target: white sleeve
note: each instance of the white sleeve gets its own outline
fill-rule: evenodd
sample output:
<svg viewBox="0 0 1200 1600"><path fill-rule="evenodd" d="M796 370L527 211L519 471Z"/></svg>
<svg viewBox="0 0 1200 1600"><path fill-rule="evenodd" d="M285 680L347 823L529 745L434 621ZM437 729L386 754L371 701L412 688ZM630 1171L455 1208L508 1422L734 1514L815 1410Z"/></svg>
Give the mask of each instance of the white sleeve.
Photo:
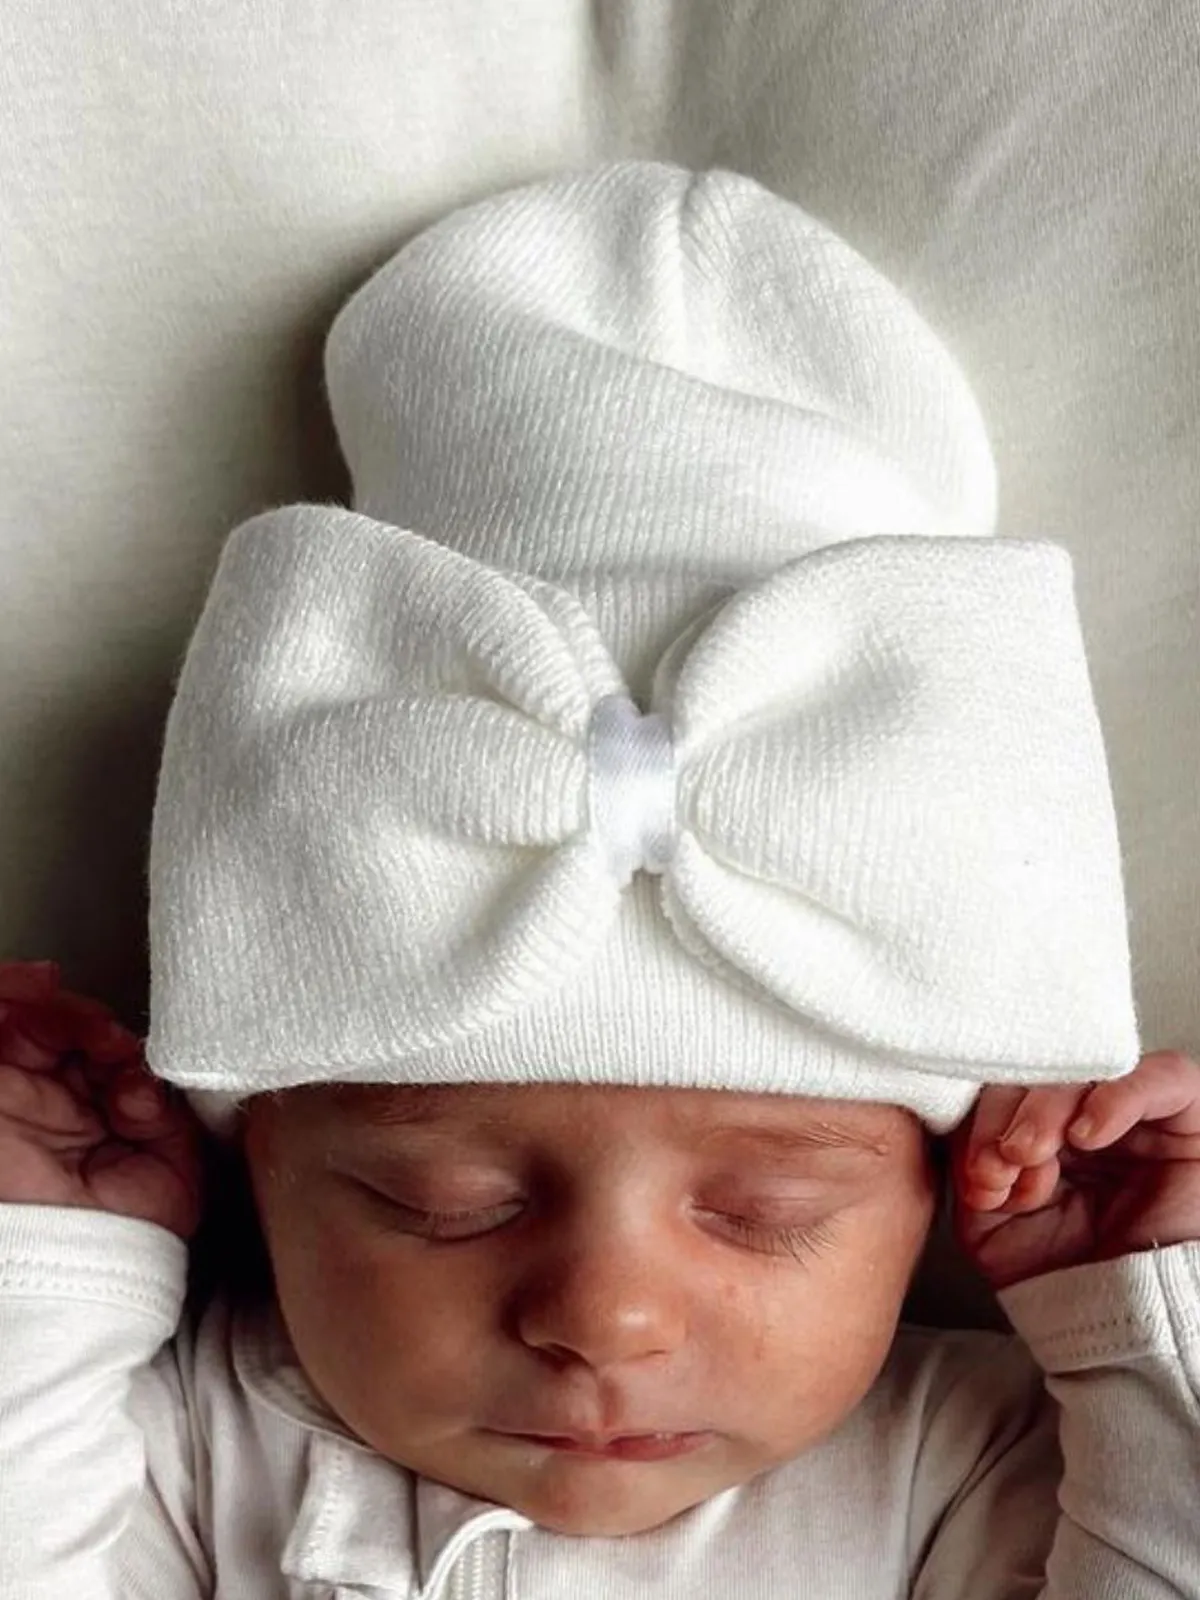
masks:
<svg viewBox="0 0 1200 1600"><path fill-rule="evenodd" d="M1017 1425L1008 1440L975 1473L948 1510L912 1593L919 1600L1200 1600L1200 1244L1191 1243L1044 1275L1007 1290L999 1297L1008 1317L1041 1368L1052 1403ZM1036 1537L1047 1526L1051 1527L1038 1556Z"/></svg>
<svg viewBox="0 0 1200 1600"><path fill-rule="evenodd" d="M0 1597L11 1600L202 1600L213 1592L204 1554L194 1531L194 1478L187 1412L173 1347L186 1281L187 1247L172 1234L154 1225L74 1207L0 1204Z"/></svg>

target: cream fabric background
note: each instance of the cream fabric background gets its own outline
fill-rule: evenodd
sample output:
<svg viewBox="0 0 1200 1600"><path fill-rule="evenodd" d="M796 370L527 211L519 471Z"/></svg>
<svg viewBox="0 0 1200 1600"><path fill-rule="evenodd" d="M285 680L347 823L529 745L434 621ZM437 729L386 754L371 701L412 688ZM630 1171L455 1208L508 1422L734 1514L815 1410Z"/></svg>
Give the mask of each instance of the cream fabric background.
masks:
<svg viewBox="0 0 1200 1600"><path fill-rule="evenodd" d="M275 501L344 492L320 393L319 343L342 298L414 229L456 203L525 178L619 153L748 171L815 211L901 284L965 362L988 418L1000 467L1003 532L1061 539L1073 550L1125 841L1139 998L1146 1040L1200 1048L1200 647L1200 337L1195 155L1200 148L1200 24L1193 7L1157 0L613 0L318 0L6 0L0 23L0 955L58 956L71 983L102 993L139 1021L145 988L143 868L157 748L173 676L223 536L235 521Z"/></svg>

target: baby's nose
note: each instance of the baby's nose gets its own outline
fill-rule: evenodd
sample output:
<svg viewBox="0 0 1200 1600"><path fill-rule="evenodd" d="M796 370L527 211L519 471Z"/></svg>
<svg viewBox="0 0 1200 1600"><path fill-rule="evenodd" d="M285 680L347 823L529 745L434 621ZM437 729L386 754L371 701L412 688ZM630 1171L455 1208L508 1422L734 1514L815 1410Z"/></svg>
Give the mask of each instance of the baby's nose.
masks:
<svg viewBox="0 0 1200 1600"><path fill-rule="evenodd" d="M685 1297L675 1272L653 1252L623 1246L619 1239L607 1238L557 1255L551 1261L540 1263L518 1286L512 1306L516 1332L522 1343L558 1364L577 1362L599 1369L675 1352L688 1336Z"/></svg>

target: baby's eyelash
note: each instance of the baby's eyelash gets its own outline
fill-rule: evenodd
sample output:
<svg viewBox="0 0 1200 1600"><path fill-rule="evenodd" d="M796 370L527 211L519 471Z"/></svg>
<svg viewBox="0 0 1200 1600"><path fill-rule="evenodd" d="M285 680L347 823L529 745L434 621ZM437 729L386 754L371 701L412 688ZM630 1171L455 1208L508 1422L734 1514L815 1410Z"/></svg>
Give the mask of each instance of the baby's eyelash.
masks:
<svg viewBox="0 0 1200 1600"><path fill-rule="evenodd" d="M437 1242L454 1242L478 1238L504 1225L521 1209L521 1202L507 1202L483 1209L449 1212L422 1210L408 1206L379 1193L379 1198L391 1213L397 1214L406 1231L418 1237Z"/></svg>
<svg viewBox="0 0 1200 1600"><path fill-rule="evenodd" d="M719 1218L723 1226L751 1248L765 1254L786 1254L799 1262L821 1256L834 1242L834 1230L828 1218L811 1223L786 1227L771 1225L733 1214L713 1212L709 1214Z"/></svg>
<svg viewBox="0 0 1200 1600"><path fill-rule="evenodd" d="M475 1240L502 1227L523 1210L524 1201L512 1200L486 1208L449 1212L414 1208L373 1189L374 1196L407 1233L434 1243L451 1243ZM785 1255L800 1263L818 1257L834 1244L834 1230L829 1217L801 1225L783 1226L757 1221L737 1214L708 1210L702 1214L718 1220L723 1230L745 1246L761 1254L777 1256Z"/></svg>

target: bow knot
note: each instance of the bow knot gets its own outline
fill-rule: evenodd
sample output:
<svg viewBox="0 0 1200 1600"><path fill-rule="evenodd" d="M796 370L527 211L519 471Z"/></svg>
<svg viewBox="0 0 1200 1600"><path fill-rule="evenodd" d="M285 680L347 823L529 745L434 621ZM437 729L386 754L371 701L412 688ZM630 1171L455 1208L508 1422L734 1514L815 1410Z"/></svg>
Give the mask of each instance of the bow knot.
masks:
<svg viewBox="0 0 1200 1600"><path fill-rule="evenodd" d="M638 869L661 875L674 855L678 834L674 745L666 716L656 712L644 713L624 694L610 694L597 701L589 722L587 740L589 818L594 839L604 853L615 878L624 886Z"/></svg>

